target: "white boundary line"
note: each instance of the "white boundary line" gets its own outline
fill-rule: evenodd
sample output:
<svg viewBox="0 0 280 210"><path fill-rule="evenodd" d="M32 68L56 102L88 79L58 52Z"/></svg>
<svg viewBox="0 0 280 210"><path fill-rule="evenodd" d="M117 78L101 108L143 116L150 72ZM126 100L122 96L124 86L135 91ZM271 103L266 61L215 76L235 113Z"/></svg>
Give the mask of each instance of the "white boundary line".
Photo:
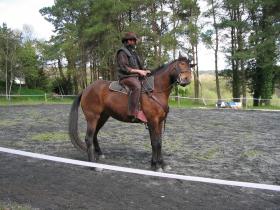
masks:
<svg viewBox="0 0 280 210"><path fill-rule="evenodd" d="M271 185L254 183L244 182L232 181L216 179L200 177L189 176L173 174L169 173L164 173L151 171L138 169L124 167L108 165L83 161L58 157L35 153L27 152L24 151L0 147L0 152L18 155L28 157L46 160L64 163L75 165L90 167L105 169L115 171L129 173L166 178L176 179L189 181L200 182L215 184L242 187L259 189L276 191L280 191L280 186L276 185Z"/></svg>

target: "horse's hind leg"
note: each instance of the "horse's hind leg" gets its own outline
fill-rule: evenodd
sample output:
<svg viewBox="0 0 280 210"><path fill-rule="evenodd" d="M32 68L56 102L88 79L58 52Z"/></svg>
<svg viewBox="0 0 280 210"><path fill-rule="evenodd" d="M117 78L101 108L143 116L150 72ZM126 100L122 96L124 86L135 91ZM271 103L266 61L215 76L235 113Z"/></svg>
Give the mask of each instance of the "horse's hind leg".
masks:
<svg viewBox="0 0 280 210"><path fill-rule="evenodd" d="M93 140L94 130L90 127L92 126L87 125L87 130L85 140L87 148L88 161L91 162L95 161L94 160L93 149L93 143L92 138Z"/></svg>
<svg viewBox="0 0 280 210"><path fill-rule="evenodd" d="M93 143L93 138L96 131L97 124L98 124L99 117L95 116L87 120L87 128L85 140L87 148L88 160L91 162L95 161L94 160Z"/></svg>
<svg viewBox="0 0 280 210"><path fill-rule="evenodd" d="M106 122L108 120L109 116L105 114L101 114L101 116L96 127L95 132L93 138L93 142L94 146L95 156L96 160L99 160L99 158L105 158L105 157L102 152L100 148L97 136L99 131L103 126Z"/></svg>

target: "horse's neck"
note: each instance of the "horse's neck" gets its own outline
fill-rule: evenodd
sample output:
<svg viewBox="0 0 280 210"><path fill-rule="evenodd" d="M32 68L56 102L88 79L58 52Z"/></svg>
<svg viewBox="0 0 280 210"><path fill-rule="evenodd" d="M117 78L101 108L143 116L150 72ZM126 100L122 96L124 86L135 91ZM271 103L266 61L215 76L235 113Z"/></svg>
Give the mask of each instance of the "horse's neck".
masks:
<svg viewBox="0 0 280 210"><path fill-rule="evenodd" d="M160 72L154 75L155 77L155 82L154 87L155 91L154 92L159 94L164 95L168 98L171 92L172 86L170 79L170 70L165 70L167 71Z"/></svg>

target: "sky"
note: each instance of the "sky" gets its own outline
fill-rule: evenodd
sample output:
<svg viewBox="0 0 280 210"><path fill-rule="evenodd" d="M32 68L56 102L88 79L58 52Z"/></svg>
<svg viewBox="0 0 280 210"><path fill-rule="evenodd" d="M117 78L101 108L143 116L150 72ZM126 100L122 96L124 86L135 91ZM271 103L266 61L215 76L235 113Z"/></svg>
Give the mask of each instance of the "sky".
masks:
<svg viewBox="0 0 280 210"><path fill-rule="evenodd" d="M24 25L28 25L32 28L34 37L41 39L48 40L53 33L54 27L47 21L44 18L39 12L40 9L44 7L50 6L54 4L54 0L0 0L0 24L6 23L8 27L14 30L18 30L22 31ZM200 71L210 70L214 70L214 51L206 49L203 44L199 44L198 54L199 64L198 66ZM218 62L219 66L219 69L223 69L225 66L224 60L221 53L219 53L220 58Z"/></svg>
<svg viewBox="0 0 280 210"><path fill-rule="evenodd" d="M53 5L55 0L0 0L0 24L2 25L3 22L7 24L7 27L13 29L17 29L21 31L23 30L23 25L31 26L33 30L34 36L39 39L43 39L48 40L53 33L54 26L44 19L44 18L39 12L40 9L44 7Z"/></svg>

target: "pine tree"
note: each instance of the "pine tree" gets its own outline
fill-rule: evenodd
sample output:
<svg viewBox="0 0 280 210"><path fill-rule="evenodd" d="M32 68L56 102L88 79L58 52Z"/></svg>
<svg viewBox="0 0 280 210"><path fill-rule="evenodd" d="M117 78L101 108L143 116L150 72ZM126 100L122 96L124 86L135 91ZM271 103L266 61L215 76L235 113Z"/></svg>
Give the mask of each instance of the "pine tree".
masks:
<svg viewBox="0 0 280 210"><path fill-rule="evenodd" d="M254 106L257 106L263 104L269 105L274 89L276 75L276 71L277 67L276 66L277 56L279 56L279 46L277 49L277 38L279 40L280 29L279 26L279 14L277 8L279 8L278 2L274 0L268 1L260 0L262 1L254 1L252 0L247 3L251 25L252 32L250 36L250 50L253 55L253 59L251 59L248 66L248 70L250 74L248 79L251 81L250 86L249 86L254 98Z"/></svg>

